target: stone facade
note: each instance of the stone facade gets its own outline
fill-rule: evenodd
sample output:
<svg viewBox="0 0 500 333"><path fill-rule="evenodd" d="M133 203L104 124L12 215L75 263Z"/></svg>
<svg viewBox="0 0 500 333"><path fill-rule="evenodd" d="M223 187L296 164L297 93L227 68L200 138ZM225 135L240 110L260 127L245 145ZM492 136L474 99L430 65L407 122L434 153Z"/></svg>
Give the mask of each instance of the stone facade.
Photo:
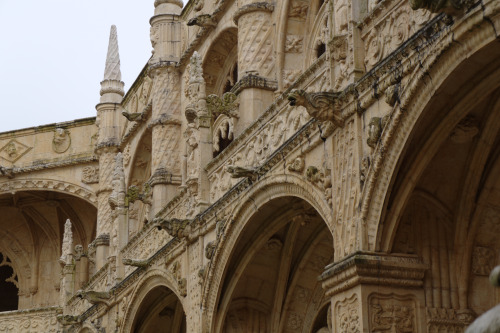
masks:
<svg viewBox="0 0 500 333"><path fill-rule="evenodd" d="M488 273L499 263L500 211L500 74L500 51L497 34L500 29L500 1L467 1L364 0L190 1L183 9L181 0L155 0L151 28L152 56L127 93L122 87L116 26L112 28L97 117L0 133L0 208L1 212L0 265L2 295L0 319L0 332L360 332L462 332L477 317L500 302L500 294L488 284Z"/></svg>

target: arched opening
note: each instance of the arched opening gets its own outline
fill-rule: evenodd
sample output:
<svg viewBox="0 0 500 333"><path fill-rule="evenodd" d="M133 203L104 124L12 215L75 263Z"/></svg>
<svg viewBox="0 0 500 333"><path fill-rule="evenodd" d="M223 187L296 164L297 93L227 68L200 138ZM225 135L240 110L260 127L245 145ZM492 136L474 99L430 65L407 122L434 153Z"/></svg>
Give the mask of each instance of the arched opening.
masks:
<svg viewBox="0 0 500 333"><path fill-rule="evenodd" d="M0 253L0 312L18 310L18 279L11 262L9 258Z"/></svg>
<svg viewBox="0 0 500 333"><path fill-rule="evenodd" d="M280 332L287 331L316 332L328 326L325 306L328 302L317 278L333 259L333 238L326 224L311 205L297 197L283 197L272 200L257 210L242 230L226 266L217 311L216 332Z"/></svg>
<svg viewBox="0 0 500 333"><path fill-rule="evenodd" d="M137 312L133 323L131 332L136 333L158 332L159 333L186 333L186 317L181 302L171 290L164 286L157 286L149 291L143 300Z"/></svg>
<svg viewBox="0 0 500 333"><path fill-rule="evenodd" d="M4 256L2 268L2 274L8 274L7 270L11 268L17 273L15 279L9 280L16 285L15 297L17 302L16 309L26 309L53 306L59 304L60 275L61 271L59 260L61 256L61 252L64 230L64 224L68 218L72 223L75 266L74 285L75 291L87 283L92 269L88 259L87 249L90 242L95 236L97 209L87 201L68 193L49 191L26 190L12 193L5 193L0 195L0 213L2 217L2 222L0 230L0 248Z"/></svg>
<svg viewBox="0 0 500 333"><path fill-rule="evenodd" d="M476 315L480 314L500 302L500 296L488 282L488 276L492 268L500 263L500 246L498 240L500 236L500 124L497 120L500 116L500 90L498 51L493 47L486 47L475 55L471 56L453 71L433 96L413 128L405 149L399 159L398 171L392 181L392 188L387 194L383 230L379 237L379 247L382 251L418 255L429 268L424 279L425 306L436 313L456 313L456 319L448 326L460 330ZM431 330L440 329L437 323L432 323ZM475 71L466 71L473 66Z"/></svg>

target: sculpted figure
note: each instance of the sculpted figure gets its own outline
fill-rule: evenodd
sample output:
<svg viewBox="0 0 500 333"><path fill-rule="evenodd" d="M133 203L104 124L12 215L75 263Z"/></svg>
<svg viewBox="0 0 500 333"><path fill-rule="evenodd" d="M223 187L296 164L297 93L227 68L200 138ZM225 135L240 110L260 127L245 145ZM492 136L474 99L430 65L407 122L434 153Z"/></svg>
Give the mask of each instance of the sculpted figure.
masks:
<svg viewBox="0 0 500 333"><path fill-rule="evenodd" d="M337 127L344 127L344 120L341 115L339 96L339 93L329 92L309 93L303 90L295 89L287 96L291 106L303 106L312 118L322 121L332 121Z"/></svg>

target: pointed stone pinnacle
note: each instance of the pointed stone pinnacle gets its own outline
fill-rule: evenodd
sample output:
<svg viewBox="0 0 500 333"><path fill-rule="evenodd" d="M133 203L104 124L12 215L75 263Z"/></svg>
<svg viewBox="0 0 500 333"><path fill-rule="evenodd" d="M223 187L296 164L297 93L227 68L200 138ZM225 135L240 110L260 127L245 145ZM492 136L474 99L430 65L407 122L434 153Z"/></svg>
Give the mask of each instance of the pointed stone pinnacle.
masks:
<svg viewBox="0 0 500 333"><path fill-rule="evenodd" d="M117 34L117 29L115 25L112 25L111 28L107 55L104 76L104 80L112 80L121 81L120 61L119 54Z"/></svg>

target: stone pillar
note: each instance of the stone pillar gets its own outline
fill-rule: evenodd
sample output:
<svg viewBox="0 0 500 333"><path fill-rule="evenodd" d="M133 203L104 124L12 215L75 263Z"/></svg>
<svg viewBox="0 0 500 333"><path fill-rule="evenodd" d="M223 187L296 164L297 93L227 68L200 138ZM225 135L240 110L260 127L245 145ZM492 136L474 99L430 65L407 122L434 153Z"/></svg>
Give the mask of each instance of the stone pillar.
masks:
<svg viewBox="0 0 500 333"><path fill-rule="evenodd" d="M207 109L206 92L206 87L203 75L202 64L200 55L195 50L190 62L189 99L190 102L185 111L185 114L188 124L187 128L184 134L186 141L186 162L185 183L196 196L196 213L202 212L209 205L209 185L208 176L204 168L212 158L211 117Z"/></svg>
<svg viewBox="0 0 500 333"><path fill-rule="evenodd" d="M240 96L239 119L235 127L235 135L237 136L255 120L274 100L274 91L278 89L275 79L275 69L276 63L274 45L275 28L273 24L272 15L274 4L270 2L262 2L242 1L233 18L238 27L238 76L239 80L234 89Z"/></svg>
<svg viewBox="0 0 500 333"><path fill-rule="evenodd" d="M109 242L109 237L112 222L111 209L108 202L112 189L112 175L114 168L114 159L118 150L120 131L120 123L123 122L120 104L124 95L124 84L121 80L120 63L118 47L116 26L112 26L110 36L105 68L104 79L101 83L101 93L100 103L96 106L97 114L98 138L95 151L99 158L99 188L97 192L98 207L97 220L97 229L96 233L97 237L95 244L96 248L96 272L105 264L107 258Z"/></svg>
<svg viewBox="0 0 500 333"><path fill-rule="evenodd" d="M115 167L113 175L113 190L108 202L112 210L113 225L111 229L110 250L108 262L113 262L115 266L114 269L115 272L114 281L110 284L117 283L123 279L125 274L124 266L122 262L122 258L121 249L127 244L129 231L128 228L127 215L126 200L125 200L127 192L125 181L125 175L123 165L123 160L122 153L117 153L115 160Z"/></svg>
<svg viewBox="0 0 500 333"><path fill-rule="evenodd" d="M151 184L153 193L151 214L155 214L177 194L177 188L181 183L181 161L180 140L181 136L180 83L180 75L175 66L180 56L180 37L181 23L179 17L183 4L181 0L155 0L155 15L151 19L151 40L153 48L153 55L149 62L149 74L153 81L152 100L152 119L149 126L152 132L152 147Z"/></svg>
<svg viewBox="0 0 500 333"><path fill-rule="evenodd" d="M425 332L425 298L423 288L423 280L426 266L420 262L417 256L401 255L391 255L372 253L358 252L328 266L320 278L327 297L331 298L332 332Z"/></svg>
<svg viewBox="0 0 500 333"><path fill-rule="evenodd" d="M68 301L71 297L74 291L74 277L75 267L73 259L73 242L72 225L69 219L65 222L62 246L62 254L59 260L62 268L62 276L60 290L60 304L63 309L63 314L68 314L68 309L66 305Z"/></svg>

